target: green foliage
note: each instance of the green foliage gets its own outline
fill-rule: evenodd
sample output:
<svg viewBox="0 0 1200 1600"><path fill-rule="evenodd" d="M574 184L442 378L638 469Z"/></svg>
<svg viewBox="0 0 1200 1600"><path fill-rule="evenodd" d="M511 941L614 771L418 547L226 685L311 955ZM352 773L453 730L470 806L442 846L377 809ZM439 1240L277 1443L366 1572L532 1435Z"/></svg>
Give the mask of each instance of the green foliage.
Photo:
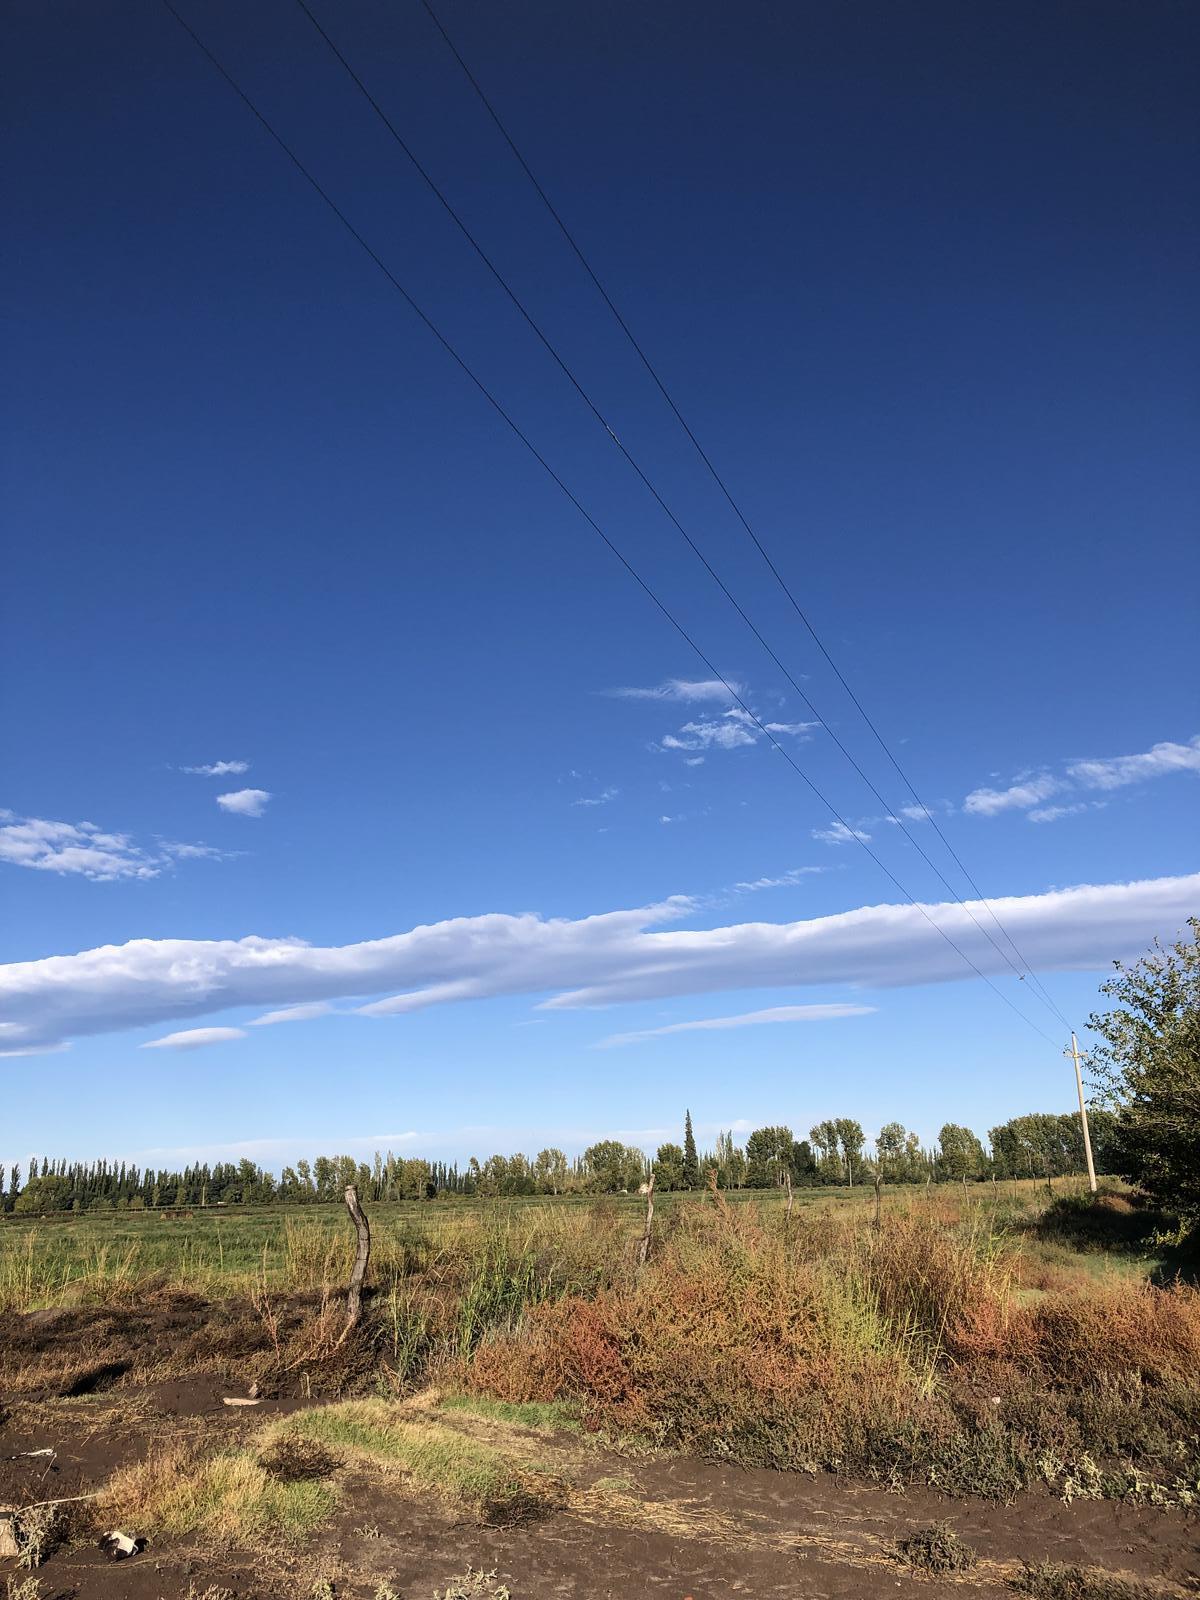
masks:
<svg viewBox="0 0 1200 1600"><path fill-rule="evenodd" d="M961 1125L946 1123L939 1133L939 1167L944 1176L950 1179L976 1178L983 1175L987 1165L987 1159L980 1141L973 1131Z"/></svg>
<svg viewBox="0 0 1200 1600"><path fill-rule="evenodd" d="M1116 1002L1113 1010L1090 1017L1089 1026L1104 1041L1090 1055L1091 1070L1106 1100L1118 1110L1115 1143L1119 1173L1136 1182L1161 1204L1177 1211L1190 1222L1200 1221L1200 918L1190 920L1191 935L1166 948L1156 943L1154 951L1129 967L1116 963L1116 974L1101 990Z"/></svg>
<svg viewBox="0 0 1200 1600"><path fill-rule="evenodd" d="M614 1140L604 1140L590 1147L584 1152L584 1162L595 1188L603 1193L618 1193L636 1190L644 1180L646 1163L643 1152Z"/></svg>
<svg viewBox="0 0 1200 1600"><path fill-rule="evenodd" d="M684 1151L680 1145L672 1143L665 1143L659 1146L654 1162L655 1186L658 1191L671 1191L686 1188L684 1176Z"/></svg>
<svg viewBox="0 0 1200 1600"><path fill-rule="evenodd" d="M690 1189L699 1188L701 1181L701 1176L699 1162L690 1113L689 1109L685 1114L685 1122L682 1169L683 1186Z"/></svg>

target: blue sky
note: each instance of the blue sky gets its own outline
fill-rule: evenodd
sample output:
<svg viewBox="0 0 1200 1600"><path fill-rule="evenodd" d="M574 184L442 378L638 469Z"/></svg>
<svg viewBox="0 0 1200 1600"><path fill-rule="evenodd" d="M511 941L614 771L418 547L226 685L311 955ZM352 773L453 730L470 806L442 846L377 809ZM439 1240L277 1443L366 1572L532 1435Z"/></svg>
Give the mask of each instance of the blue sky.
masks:
<svg viewBox="0 0 1200 1600"><path fill-rule="evenodd" d="M700 1130L855 1114L870 1130L896 1116L929 1138L949 1116L977 1126L1073 1100L1062 1030L952 903L933 915L1053 1039L1049 1043L962 966L856 842L825 839L832 820L438 348L161 7L50 4L10 11L9 184L17 241L7 264L4 685L2 1044L10 1052L0 1157L250 1151L266 1158L387 1143L441 1156L582 1143L613 1131L652 1145L691 1108ZM1196 413L1194 14L1174 5L1039 5L818 8L522 4L489 12L444 0L444 20L856 691L1064 1013L1082 1027L1108 962L1178 930L1197 894ZM815 719L745 628L381 130L292 1L187 0L186 15L702 646L719 671L915 897L935 905L950 897L834 747L834 729L898 812L907 796L537 202L419 6L352 2L321 16L814 704ZM909 824L961 893L969 892L926 821Z"/></svg>

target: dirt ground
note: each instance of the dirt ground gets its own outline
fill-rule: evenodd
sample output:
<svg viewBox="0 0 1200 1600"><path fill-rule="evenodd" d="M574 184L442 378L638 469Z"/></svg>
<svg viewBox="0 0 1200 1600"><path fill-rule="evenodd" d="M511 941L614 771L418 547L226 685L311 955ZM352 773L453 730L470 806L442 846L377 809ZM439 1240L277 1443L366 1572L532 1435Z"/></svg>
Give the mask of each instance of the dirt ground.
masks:
<svg viewBox="0 0 1200 1600"><path fill-rule="evenodd" d="M180 1600L214 1587L221 1600L307 1600L322 1577L338 1600L372 1600L383 1581L405 1600L432 1600L469 1567L494 1571L516 1600L661 1596L666 1600L721 1600L727 1596L824 1600L908 1592L932 1600L965 1593L1012 1594L1005 1581L1024 1559L1068 1562L1151 1579L1164 1595L1200 1595L1199 1524L1187 1513L1084 1501L1067 1506L1047 1495L1004 1506L839 1482L831 1478L753 1471L684 1459L629 1459L573 1435L550 1435L457 1413L453 1425L535 1458L569 1484L565 1504L535 1522L513 1527L483 1527L405 1490L403 1482L349 1468L340 1481L341 1505L331 1525L307 1547L248 1556L191 1546L151 1547L129 1561L113 1564L91 1545L60 1550L37 1570L41 1600ZM160 1448L174 1436L203 1436L211 1444L244 1440L269 1418L308 1403L295 1397L230 1408L222 1402L236 1388L214 1376L191 1376L142 1385L113 1373L89 1393L71 1396L24 1393L4 1400L0 1430L0 1505L87 1494L118 1468ZM913 1574L894 1557L895 1540L940 1520L948 1522L980 1555L974 1570L945 1579ZM0 1562L0 1577L23 1578L12 1562Z"/></svg>

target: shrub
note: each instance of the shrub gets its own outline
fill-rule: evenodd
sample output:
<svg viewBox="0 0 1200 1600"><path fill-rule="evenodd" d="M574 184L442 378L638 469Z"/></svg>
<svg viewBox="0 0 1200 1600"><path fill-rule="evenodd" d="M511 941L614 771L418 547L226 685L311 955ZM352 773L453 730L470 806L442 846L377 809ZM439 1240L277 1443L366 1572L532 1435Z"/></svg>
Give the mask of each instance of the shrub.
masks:
<svg viewBox="0 0 1200 1600"><path fill-rule="evenodd" d="M916 1531L897 1542L897 1553L906 1563L916 1569L936 1574L969 1570L977 1564L977 1552L962 1540L948 1523L942 1522Z"/></svg>

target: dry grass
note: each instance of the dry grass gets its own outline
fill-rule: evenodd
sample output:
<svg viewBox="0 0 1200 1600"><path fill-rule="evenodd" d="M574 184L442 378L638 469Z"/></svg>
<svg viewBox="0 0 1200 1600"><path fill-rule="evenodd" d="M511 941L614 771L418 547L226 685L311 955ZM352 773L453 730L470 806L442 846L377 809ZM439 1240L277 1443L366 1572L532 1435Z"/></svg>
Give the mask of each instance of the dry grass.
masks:
<svg viewBox="0 0 1200 1600"><path fill-rule="evenodd" d="M1052 1562L1025 1564L1021 1573L1010 1582L1014 1589L1037 1600L1161 1600L1162 1590L1157 1586L1134 1578Z"/></svg>
<svg viewBox="0 0 1200 1600"><path fill-rule="evenodd" d="M517 1522L548 1509L562 1498L555 1480L493 1447L437 1422L416 1418L394 1402L363 1400L316 1408L295 1414L274 1425L267 1436L277 1445L288 1438L304 1438L345 1452L349 1457L388 1472L403 1473L410 1486L435 1495L491 1524Z"/></svg>
<svg viewBox="0 0 1200 1600"><path fill-rule="evenodd" d="M878 1231L828 1217L781 1225L720 1207L694 1208L661 1244L649 1269L586 1297L572 1296L533 1307L515 1334L494 1333L460 1369L464 1383L510 1402L575 1402L590 1426L696 1452L777 1467L819 1466L901 1480L921 1477L951 1492L976 1492L1007 1499L1032 1482L1049 1481L1067 1495L1087 1460L1107 1463L1095 1472L1096 1493L1126 1496L1140 1482L1147 1497L1191 1503L1200 1471L1200 1294L1182 1286L1164 1290L1123 1278L1091 1282L1090 1292L1049 1295L1029 1305L1014 1292L1015 1252L974 1213L945 1222L916 1206L893 1210Z"/></svg>
<svg viewBox="0 0 1200 1600"><path fill-rule="evenodd" d="M110 1481L99 1504L102 1515L113 1519L110 1525L133 1526L141 1532L171 1536L196 1535L206 1542L244 1547L268 1540L298 1541L310 1534L325 1521L337 1504L334 1490L313 1479L284 1482L271 1475L249 1451L230 1451L204 1456L195 1448L175 1443L136 1465L118 1472Z"/></svg>
<svg viewBox="0 0 1200 1600"><path fill-rule="evenodd" d="M1034 1482L1067 1497L1092 1494L1187 1504L1200 1501L1200 1296L1193 1288L1157 1288L1143 1279L1146 1218L1120 1194L1092 1202L1061 1193L1051 1208L1029 1186L889 1194L878 1230L858 1196L801 1203L788 1223L777 1200L683 1199L661 1209L648 1268L637 1270L630 1207L535 1204L441 1210L377 1221L370 1292L358 1330L346 1341L339 1281L348 1264L349 1228L314 1216L261 1218L258 1260L238 1233L251 1222L202 1220L209 1233L186 1248L185 1225L152 1218L135 1223L171 1240L174 1255L131 1256L126 1246L91 1255L81 1278L84 1239L75 1239L72 1270L53 1264L69 1227L0 1233L0 1299L102 1297L99 1307L0 1315L0 1381L10 1393L77 1394L187 1372L218 1372L229 1384L335 1398L388 1391L399 1399L437 1383L448 1409L468 1407L495 1423L562 1430L575 1420L624 1441L785 1468L820 1467L1007 1498ZM246 1286L215 1318L210 1304L177 1286L195 1268L196 1282Z"/></svg>
<svg viewBox="0 0 1200 1600"><path fill-rule="evenodd" d="M916 1570L937 1574L969 1570L977 1565L978 1557L976 1551L962 1540L948 1523L942 1522L916 1531L897 1542L896 1549L901 1560Z"/></svg>

